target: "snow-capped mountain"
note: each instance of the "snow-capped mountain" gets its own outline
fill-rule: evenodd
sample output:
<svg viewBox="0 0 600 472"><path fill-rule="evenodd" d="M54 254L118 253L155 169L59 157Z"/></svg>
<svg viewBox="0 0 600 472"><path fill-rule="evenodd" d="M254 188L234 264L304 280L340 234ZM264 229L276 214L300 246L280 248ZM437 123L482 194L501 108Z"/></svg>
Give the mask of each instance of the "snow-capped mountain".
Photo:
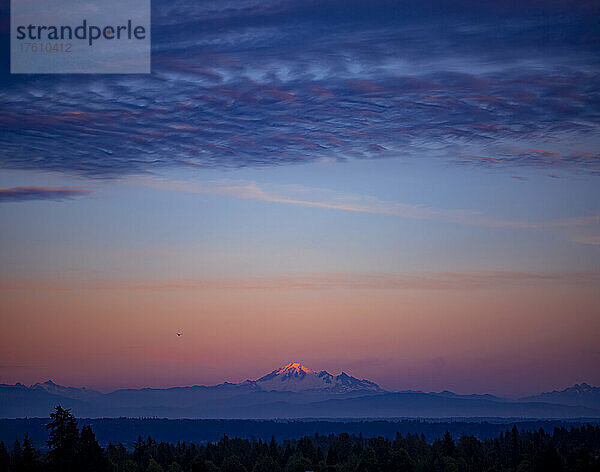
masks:
<svg viewBox="0 0 600 472"><path fill-rule="evenodd" d="M522 399L528 401L538 401L575 406L584 406L592 408L600 409L600 387L591 386L585 382L580 384L576 384L562 390L556 390L529 397Z"/></svg>
<svg viewBox="0 0 600 472"><path fill-rule="evenodd" d="M172 418L308 418L421 417L433 418L452 417L600 418L600 407L596 407L600 388L582 384L560 391L550 392L524 400L508 400L488 395L456 395L451 392L429 393L414 391L386 392L373 382L358 379L344 373L333 375L325 371L314 371L298 363L290 363L258 379L235 383L226 382L218 385L162 388L122 389L106 394L86 389L61 386L49 381L28 387L22 384L8 385L0 384L0 418L31 417L45 417L58 405L72 409L77 416L90 418L131 416L136 417L154 416Z"/></svg>
<svg viewBox="0 0 600 472"><path fill-rule="evenodd" d="M96 391L85 388L66 387L56 384L51 380L41 383L37 383L30 386L30 389L37 390L42 390L53 395L58 395L67 398L82 400L83 399L87 399L91 397L97 397L102 395L101 393Z"/></svg>
<svg viewBox="0 0 600 472"><path fill-rule="evenodd" d="M364 392L382 393L386 392L376 384L367 380L363 380L350 376L343 372L335 376L326 371L314 371L297 362L290 362L284 366L271 372L255 381L255 384L265 391L273 391L296 392L322 390L334 393L344 393L360 391Z"/></svg>
<svg viewBox="0 0 600 472"><path fill-rule="evenodd" d="M593 393L600 394L600 387L594 387L584 382L584 383L574 385L561 391L562 392L569 392L578 395L585 395Z"/></svg>

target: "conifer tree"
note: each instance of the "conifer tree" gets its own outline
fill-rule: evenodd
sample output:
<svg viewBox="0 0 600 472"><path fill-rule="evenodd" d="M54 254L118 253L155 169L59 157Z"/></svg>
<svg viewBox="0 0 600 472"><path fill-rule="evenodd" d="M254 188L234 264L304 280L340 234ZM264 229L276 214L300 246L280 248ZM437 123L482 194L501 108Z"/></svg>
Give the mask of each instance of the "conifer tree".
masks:
<svg viewBox="0 0 600 472"><path fill-rule="evenodd" d="M82 427L80 440L79 455L79 460L86 472L102 472L109 469L109 462L106 453L99 444L90 426L86 425Z"/></svg>
<svg viewBox="0 0 600 472"><path fill-rule="evenodd" d="M47 456L49 467L51 471L78 471L77 458L79 439L79 431L77 427L77 421L69 409L63 409L59 404L54 412L50 414L51 422L45 427L49 431L47 443L50 449Z"/></svg>
<svg viewBox="0 0 600 472"><path fill-rule="evenodd" d="M40 463L37 458L37 454L32 441L28 433L26 433L23 443L21 458L16 468L17 472L34 472L39 470Z"/></svg>
<svg viewBox="0 0 600 472"><path fill-rule="evenodd" d="M4 443L5 442L0 442L0 472L8 472L10 461L10 457L7 449Z"/></svg>

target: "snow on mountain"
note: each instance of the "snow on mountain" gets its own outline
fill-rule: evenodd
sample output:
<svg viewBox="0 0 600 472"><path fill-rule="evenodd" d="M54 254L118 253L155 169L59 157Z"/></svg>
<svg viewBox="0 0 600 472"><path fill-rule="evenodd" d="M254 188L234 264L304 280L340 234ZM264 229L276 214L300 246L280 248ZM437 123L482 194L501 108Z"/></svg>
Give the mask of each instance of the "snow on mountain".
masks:
<svg viewBox="0 0 600 472"><path fill-rule="evenodd" d="M386 392L373 382L357 379L343 372L338 375L309 369L294 361L258 379L237 383L225 383L217 385L163 388L122 389L106 394L82 388L64 387L49 381L27 387L21 384L0 385L0 419L31 416L44 417L58 404L73 409L74 413L82 417L156 416L174 418L280 418L405 417L428 417L485 416L539 418L600 418L600 407L598 403L600 388L582 384L522 400L507 400L489 395L458 395L451 392L429 393L412 391Z"/></svg>
<svg viewBox="0 0 600 472"><path fill-rule="evenodd" d="M584 382L580 384L576 384L562 391L563 392L569 392L580 395L584 395L592 393L600 394L600 387L593 387L588 384Z"/></svg>
<svg viewBox="0 0 600 472"><path fill-rule="evenodd" d="M319 372L312 370L297 362L290 362L284 366L271 372L255 381L255 382L262 390L269 391L296 392L321 390L336 393L346 393L358 391L381 393L386 392L376 384L367 380L361 380L354 377L350 376L343 372L339 375L335 376L326 371Z"/></svg>
<svg viewBox="0 0 600 472"><path fill-rule="evenodd" d="M85 388L66 387L56 384L51 380L41 383L37 383L30 386L30 389L37 390L42 390L53 395L57 395L68 398L81 400L103 395L99 392Z"/></svg>
<svg viewBox="0 0 600 472"><path fill-rule="evenodd" d="M591 408L600 409L600 387L595 387L585 383L580 383L559 391L555 390L551 392L546 392L538 395L527 397L520 400L528 401L536 401L574 406L583 406Z"/></svg>

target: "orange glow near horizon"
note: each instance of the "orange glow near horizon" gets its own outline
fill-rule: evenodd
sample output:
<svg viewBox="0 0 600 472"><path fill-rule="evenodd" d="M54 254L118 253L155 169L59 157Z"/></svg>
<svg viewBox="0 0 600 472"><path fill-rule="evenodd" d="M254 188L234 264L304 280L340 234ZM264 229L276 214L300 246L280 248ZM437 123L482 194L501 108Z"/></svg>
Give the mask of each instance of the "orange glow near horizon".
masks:
<svg viewBox="0 0 600 472"><path fill-rule="evenodd" d="M491 286L475 289L395 289L359 288L297 289L184 288L158 290L74 288L70 290L11 289L0 311L3 329L0 340L4 365L1 382L29 384L50 379L60 384L95 388L105 391L123 387L164 386L207 384L254 379L291 361L300 361L312 370L345 371L357 377L371 379L387 389L453 390L459 392L530 393L581 381L600 383L597 368L597 335L600 323L593 310L600 305L600 295L594 283L565 288L555 282L527 284L522 287ZM176 333L183 330L185 335L177 338Z"/></svg>

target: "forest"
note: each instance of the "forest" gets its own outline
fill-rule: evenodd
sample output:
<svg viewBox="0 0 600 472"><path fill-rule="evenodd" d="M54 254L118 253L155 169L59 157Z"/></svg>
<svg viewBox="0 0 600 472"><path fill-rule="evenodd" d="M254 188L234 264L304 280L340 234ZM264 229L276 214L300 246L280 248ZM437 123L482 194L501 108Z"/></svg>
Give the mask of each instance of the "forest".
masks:
<svg viewBox="0 0 600 472"><path fill-rule="evenodd" d="M428 442L423 434L397 434L393 440L383 437L366 438L359 434L315 435L279 442L274 439L269 441L222 437L219 441L206 444L172 443L139 437L132 448L127 448L122 444L110 444L102 448L89 424L79 427L78 421L71 412L58 406L50 416L47 444L34 444L29 435L11 445L0 442L0 472L57 472L61 471L86 472L334 472L451 472L559 472L600 471L600 426L589 424L569 428L557 427L551 434L543 430L520 430L514 425L496 437L481 440L471 434L455 438L448 432L441 438Z"/></svg>

